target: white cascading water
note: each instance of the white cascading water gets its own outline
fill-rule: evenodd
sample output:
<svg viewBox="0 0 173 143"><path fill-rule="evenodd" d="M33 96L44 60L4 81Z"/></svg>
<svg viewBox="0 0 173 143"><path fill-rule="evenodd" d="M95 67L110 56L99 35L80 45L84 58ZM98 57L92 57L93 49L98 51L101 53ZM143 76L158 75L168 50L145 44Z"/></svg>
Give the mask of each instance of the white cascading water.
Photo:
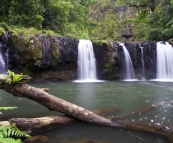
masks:
<svg viewBox="0 0 173 143"><path fill-rule="evenodd" d="M2 44L0 42L0 74L4 74L6 71L6 65L2 55Z"/></svg>
<svg viewBox="0 0 173 143"><path fill-rule="evenodd" d="M157 42L157 80L173 80L173 47L167 42L165 43Z"/></svg>
<svg viewBox="0 0 173 143"><path fill-rule="evenodd" d="M8 49L7 45L9 37L9 32L6 32L2 37L2 41L0 43L0 74L7 74L8 64Z"/></svg>
<svg viewBox="0 0 173 143"><path fill-rule="evenodd" d="M125 80L128 80L135 79L135 77L133 65L131 59L131 58L128 51L125 46L124 43L120 43L120 44L123 48L124 54L124 63L125 77L124 76Z"/></svg>
<svg viewBox="0 0 173 143"><path fill-rule="evenodd" d="M92 81L97 80L96 67L96 61L94 53L93 48L92 42L89 40L79 40L78 49L78 80L80 80L88 82Z"/></svg>
<svg viewBox="0 0 173 143"><path fill-rule="evenodd" d="M143 47L142 48L140 44L141 53L141 57L142 69L142 80L145 80L145 67L144 60Z"/></svg>

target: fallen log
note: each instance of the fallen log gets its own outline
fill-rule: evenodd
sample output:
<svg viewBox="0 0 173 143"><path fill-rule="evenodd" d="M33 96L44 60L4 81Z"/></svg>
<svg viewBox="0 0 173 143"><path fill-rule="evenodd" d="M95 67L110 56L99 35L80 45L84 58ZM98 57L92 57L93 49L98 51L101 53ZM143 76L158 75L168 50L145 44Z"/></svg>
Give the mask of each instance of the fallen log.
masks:
<svg viewBox="0 0 173 143"><path fill-rule="evenodd" d="M54 96L46 92L42 89L30 86L24 83L18 84L9 84L10 77L8 75L4 75L0 77L0 89L2 89L10 93L15 96L20 97L22 97L30 99L46 107L50 110L54 110L60 112L77 119L83 121L84 121L95 124L101 125L105 125L116 126L121 127L121 125L106 118L100 116L88 110L76 105L64 100Z"/></svg>
<svg viewBox="0 0 173 143"><path fill-rule="evenodd" d="M10 80L8 75L3 75L5 76L0 76L0 89L2 89L14 95L14 96L27 98L32 100L35 101L51 110L54 110L65 114L76 119L90 123L96 124L99 125L103 125L109 127L121 129L138 131L142 131L156 134L164 136L168 138L171 143L173 143L173 141L172 130L165 128L161 128L157 129L153 127L151 128L143 126L132 125L114 122L106 118L100 116L88 110L76 105L64 100L49 94L42 89L36 88L28 85L24 83L20 84L9 84L8 80Z"/></svg>
<svg viewBox="0 0 173 143"><path fill-rule="evenodd" d="M64 126L78 122L80 121L69 116L63 115L60 116L50 116L35 118L13 118L9 119L9 121L4 122L0 122L0 126L2 124L8 123L11 124L15 124L19 129L31 135L37 135L39 133L50 130ZM94 111L94 113L98 113L96 114L101 115L112 112L117 111L117 109L115 108L105 108L103 109Z"/></svg>
<svg viewBox="0 0 173 143"><path fill-rule="evenodd" d="M13 118L8 121L4 122L0 122L0 126L2 124L14 124L21 130L32 135L36 135L39 133L50 130L67 125L78 122L80 120L77 120L71 117L67 116L47 116L49 117L31 118ZM121 126L121 129L132 131L137 131L144 132L161 136L165 137L170 141L168 142L173 143L173 135L172 137L173 132L172 130L165 126L161 125L157 125L152 123L139 122L125 121L121 120L117 122L124 126ZM106 126L118 129L120 128L117 126L112 126L109 124Z"/></svg>
<svg viewBox="0 0 173 143"><path fill-rule="evenodd" d="M75 123L79 120L77 120L73 118L68 116L63 116L63 115L61 116L51 116L36 118L13 118L8 121L11 124L15 124L17 128L18 127L21 130L31 135L37 135L37 134L42 132L47 131L64 126ZM1 121L0 123L1 125Z"/></svg>

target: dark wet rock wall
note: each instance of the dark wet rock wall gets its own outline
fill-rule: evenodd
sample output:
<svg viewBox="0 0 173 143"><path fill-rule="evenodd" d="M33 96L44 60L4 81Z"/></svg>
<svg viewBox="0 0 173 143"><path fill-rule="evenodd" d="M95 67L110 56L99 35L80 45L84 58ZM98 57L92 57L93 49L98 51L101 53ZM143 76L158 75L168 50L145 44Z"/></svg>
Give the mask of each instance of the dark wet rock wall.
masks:
<svg viewBox="0 0 173 143"><path fill-rule="evenodd" d="M77 49L79 40L71 38L64 37L60 37L44 35L40 35L27 37L21 36L16 36L8 35L10 36L6 45L8 50L9 56L9 68L7 68L14 71L17 73L21 73L26 74L32 76L34 80L42 81L45 80L51 80L53 79L62 81L67 80L72 80L76 78L77 73ZM2 38L1 37L0 42L2 42Z"/></svg>
<svg viewBox="0 0 173 143"><path fill-rule="evenodd" d="M2 35L0 39L1 47L3 49L8 49L9 57L8 64L10 69L19 73L22 72L22 73L31 75L34 78L40 79L40 81L46 79L50 80L54 79L63 81L74 80L77 78L77 68L78 46L79 40L71 38L59 36L36 35L38 36L30 36L28 40L26 37L18 36L13 36L9 37L7 43L3 45ZM120 46L119 42L109 41L101 43L93 42L93 46L97 65L97 75L99 79L106 79L110 80L121 79L123 71L124 65L124 54L122 46ZM141 47L143 47L143 53L145 69L145 74L146 78L150 79L155 77L156 73L156 42L150 41L144 42L130 42L124 43L129 53L132 60L136 78L140 79L142 75L142 66L141 51Z"/></svg>
<svg viewBox="0 0 173 143"><path fill-rule="evenodd" d="M144 42L129 42L124 44L130 55L133 65L135 73L135 75L137 79L141 79L143 73L142 72L142 59L144 63L144 68L145 74L144 76L148 79L155 78L156 72L156 42L148 41ZM122 78L121 74L123 73L124 67L124 54L122 46L120 46L117 42L117 60L114 61L119 65L119 77ZM140 50L143 50L143 60L142 57L142 51Z"/></svg>

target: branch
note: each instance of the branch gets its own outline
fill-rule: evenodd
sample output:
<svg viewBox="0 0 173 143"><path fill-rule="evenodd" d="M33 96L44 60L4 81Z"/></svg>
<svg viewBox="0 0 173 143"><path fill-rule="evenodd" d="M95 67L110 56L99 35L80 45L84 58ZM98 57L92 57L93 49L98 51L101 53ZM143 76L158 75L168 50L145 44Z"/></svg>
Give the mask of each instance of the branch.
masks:
<svg viewBox="0 0 173 143"><path fill-rule="evenodd" d="M46 107L50 110L54 110L60 112L77 119L83 121L95 124L103 125L116 126L121 127L121 125L110 120L100 116L88 110L76 105L64 100L49 94L42 89L36 88L28 85L24 83L20 84L8 84L9 76L5 75L7 76L1 76L0 79L0 89L2 89L14 95L14 96L27 98L32 100Z"/></svg>

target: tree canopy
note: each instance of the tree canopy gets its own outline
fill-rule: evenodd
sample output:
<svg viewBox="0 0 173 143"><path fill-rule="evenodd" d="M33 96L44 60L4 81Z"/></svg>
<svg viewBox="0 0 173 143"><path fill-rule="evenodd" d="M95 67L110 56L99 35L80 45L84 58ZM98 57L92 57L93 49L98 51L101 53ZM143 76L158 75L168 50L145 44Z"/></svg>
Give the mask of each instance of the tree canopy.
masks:
<svg viewBox="0 0 173 143"><path fill-rule="evenodd" d="M80 0L16 0L0 0L0 27L2 28L10 26L13 27L17 26L18 27L34 28L42 31L43 32L46 30L50 30L54 31L57 35L61 35L79 38L92 39L98 39L117 40L118 34L122 31L126 29L132 28L133 35L135 35L135 40L166 40L172 37L173 26L172 21L173 9L172 11L173 4L173 0L115 0L86 0L88 1ZM125 5L127 9L136 9L137 13L133 17L129 17L129 14L123 14L121 10ZM143 27L142 29L139 27Z"/></svg>

